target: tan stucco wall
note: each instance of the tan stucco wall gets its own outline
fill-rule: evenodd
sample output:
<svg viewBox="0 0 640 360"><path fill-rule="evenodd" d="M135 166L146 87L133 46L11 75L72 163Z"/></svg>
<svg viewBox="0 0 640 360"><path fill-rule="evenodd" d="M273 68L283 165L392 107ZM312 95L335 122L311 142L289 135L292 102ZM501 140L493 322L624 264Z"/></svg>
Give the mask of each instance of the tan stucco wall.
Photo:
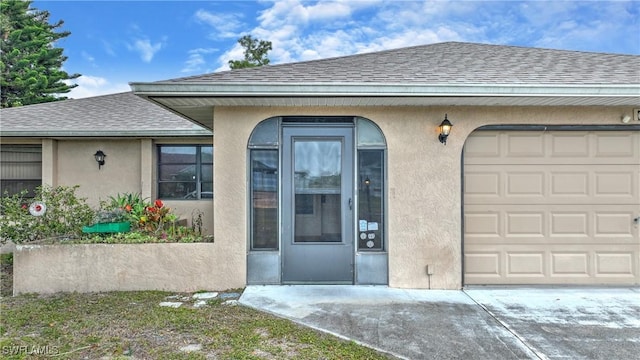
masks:
<svg viewBox="0 0 640 360"><path fill-rule="evenodd" d="M98 206L100 200L108 200L109 196L114 196L120 193L141 193L141 149L139 140L111 140L91 139L93 140L57 141L58 154L57 181L59 185L68 185L81 184L77 194L86 198L92 206ZM100 170L93 154L98 150L102 150L106 154L105 163ZM43 160L45 150L43 147Z"/></svg>
<svg viewBox="0 0 640 360"><path fill-rule="evenodd" d="M424 288L457 289L462 286L462 270L461 155L465 140L473 130L483 125L502 124L549 124L622 125L620 119L623 114L631 114L632 108L574 107L554 107L544 108L522 107L412 107L304 108L286 107L258 108L218 107L214 115L214 130L216 142L214 171L216 175L214 186L216 205L214 212L216 243L227 255L225 268L234 272L234 282L245 283L247 239L247 140L254 126L260 121L273 116L294 115L333 115L362 116L375 122L385 134L388 147L388 218L389 286L404 288ZM454 127L445 147L438 140L438 127L446 112ZM427 264L433 266L434 272L429 282L425 268Z"/></svg>
<svg viewBox="0 0 640 360"><path fill-rule="evenodd" d="M79 245L18 245L14 255L14 295L23 293L88 292L150 290L157 290L181 292L192 292L200 290L219 290L237 287L236 283L228 281L226 274L220 271L220 263L224 262L225 254L216 251L214 244L206 243L183 244L170 243L166 244L101 244Z"/></svg>
<svg viewBox="0 0 640 360"><path fill-rule="evenodd" d="M36 139L2 138L2 144L42 144L42 184L57 186L61 185L68 186L80 185L77 194L87 199L90 206L97 209L101 200L109 200L110 196L126 193L140 193L144 199L152 201L156 198L157 165L156 144L212 144L212 138L170 139L154 140L150 139ZM206 234L213 234L213 198L204 200L171 200L166 202L180 218L187 220L190 226L192 217L199 211L203 213L203 226ZM105 164L99 169L94 157L96 150L102 150L106 155Z"/></svg>

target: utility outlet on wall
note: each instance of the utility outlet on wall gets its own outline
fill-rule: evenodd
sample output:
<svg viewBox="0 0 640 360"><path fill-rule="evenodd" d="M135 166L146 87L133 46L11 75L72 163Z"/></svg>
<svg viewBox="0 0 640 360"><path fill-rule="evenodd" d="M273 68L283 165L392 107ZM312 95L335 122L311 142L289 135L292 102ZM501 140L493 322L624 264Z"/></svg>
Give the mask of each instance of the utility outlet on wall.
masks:
<svg viewBox="0 0 640 360"><path fill-rule="evenodd" d="M430 264L426 265L426 271L427 275L433 275L434 271L434 266L435 265Z"/></svg>

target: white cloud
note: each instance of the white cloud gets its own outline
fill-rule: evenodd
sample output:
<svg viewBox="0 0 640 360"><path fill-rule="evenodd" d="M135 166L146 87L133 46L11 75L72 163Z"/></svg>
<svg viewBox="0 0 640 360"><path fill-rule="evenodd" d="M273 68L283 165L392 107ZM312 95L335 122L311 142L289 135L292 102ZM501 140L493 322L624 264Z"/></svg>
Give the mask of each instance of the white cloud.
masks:
<svg viewBox="0 0 640 360"><path fill-rule="evenodd" d="M181 71L183 73L192 73L206 71L208 70L202 68L209 62L205 59L206 55L214 53L218 51L217 49L213 48L199 48L197 49L193 49L188 52L188 58L185 62L185 65Z"/></svg>
<svg viewBox="0 0 640 360"><path fill-rule="evenodd" d="M68 84L78 84L78 86L73 89L68 93L63 95L67 97L76 99L123 92L132 91L128 83L110 83L107 79L100 77L87 75L83 75L77 78L66 82Z"/></svg>
<svg viewBox="0 0 640 360"><path fill-rule="evenodd" d="M163 46L163 42L152 44L149 39L137 39L131 44L127 44L128 49L139 53L142 60L147 63L151 62L154 56Z"/></svg>
<svg viewBox="0 0 640 360"><path fill-rule="evenodd" d="M200 9L194 15L195 19L199 22L203 23L213 28L214 32L210 34L210 37L214 39L225 38L230 38L237 37L239 29L242 29L245 25L240 19L242 18L242 14L219 13L215 13Z"/></svg>
<svg viewBox="0 0 640 360"><path fill-rule="evenodd" d="M444 41L459 40L465 38L448 22L447 14L452 13L468 16L474 10L466 3L459 6L457 2L407 1L390 2L378 1L351 1L345 0L310 2L298 0L275 1L271 7L264 10L258 17L259 26L250 32L258 38L273 42L273 50L268 54L273 64L304 60L341 56L357 53L382 50L399 47ZM461 27L471 33L478 33L477 28ZM226 53L220 58L224 58L230 53Z"/></svg>
<svg viewBox="0 0 640 360"><path fill-rule="evenodd" d="M218 57L217 64L218 62L218 67L213 71L216 72L221 71L225 71L230 69L228 62L230 60L238 60L244 58L244 49L240 45L236 43L233 48L227 51Z"/></svg>

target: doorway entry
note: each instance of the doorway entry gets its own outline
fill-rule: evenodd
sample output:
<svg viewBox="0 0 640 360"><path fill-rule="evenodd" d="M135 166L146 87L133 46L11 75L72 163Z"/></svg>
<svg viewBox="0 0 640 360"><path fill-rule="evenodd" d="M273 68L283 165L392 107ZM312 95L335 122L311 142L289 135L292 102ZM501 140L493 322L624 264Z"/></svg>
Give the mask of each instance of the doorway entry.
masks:
<svg viewBox="0 0 640 360"><path fill-rule="evenodd" d="M353 283L354 274L353 267L354 252L353 217L354 198L353 193L353 126L324 126L320 129L313 126L283 126L282 189L283 193L282 232L282 283Z"/></svg>
<svg viewBox="0 0 640 360"><path fill-rule="evenodd" d="M268 118L257 124L248 140L248 229L247 284L343 284L388 285L388 258L386 232L386 140L377 125L370 120L355 116L286 116Z"/></svg>

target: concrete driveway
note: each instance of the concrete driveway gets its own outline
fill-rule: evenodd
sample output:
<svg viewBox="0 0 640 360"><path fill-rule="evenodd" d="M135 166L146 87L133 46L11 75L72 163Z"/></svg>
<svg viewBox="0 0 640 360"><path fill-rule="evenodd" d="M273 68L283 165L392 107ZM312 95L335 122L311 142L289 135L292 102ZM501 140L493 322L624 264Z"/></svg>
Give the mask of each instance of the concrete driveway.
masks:
<svg viewBox="0 0 640 360"><path fill-rule="evenodd" d="M385 287L304 285L300 286L248 286L240 299L241 304L296 321L301 324L340 336L404 359L638 359L640 352L640 288L533 287L474 287L463 291L394 289Z"/></svg>

